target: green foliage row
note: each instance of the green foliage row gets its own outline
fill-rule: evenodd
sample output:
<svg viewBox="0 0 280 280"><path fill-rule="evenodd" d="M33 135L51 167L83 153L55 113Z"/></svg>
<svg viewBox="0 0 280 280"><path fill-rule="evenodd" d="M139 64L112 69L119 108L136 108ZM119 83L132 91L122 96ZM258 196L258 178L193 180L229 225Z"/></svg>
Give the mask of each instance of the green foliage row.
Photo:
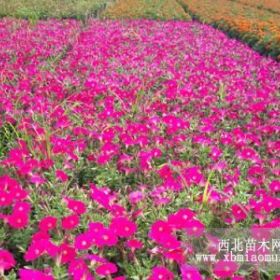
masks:
<svg viewBox="0 0 280 280"><path fill-rule="evenodd" d="M29 19L33 19L60 18L70 18L83 19L89 17L98 17L100 12L105 9L107 4L111 0L0 0L0 17L12 17Z"/></svg>

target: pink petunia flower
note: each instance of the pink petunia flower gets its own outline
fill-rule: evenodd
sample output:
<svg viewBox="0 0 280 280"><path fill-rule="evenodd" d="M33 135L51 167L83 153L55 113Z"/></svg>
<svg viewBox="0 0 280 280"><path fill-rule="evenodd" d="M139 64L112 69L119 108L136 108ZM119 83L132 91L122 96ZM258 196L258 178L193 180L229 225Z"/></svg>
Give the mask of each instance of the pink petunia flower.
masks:
<svg viewBox="0 0 280 280"><path fill-rule="evenodd" d="M13 228L17 229L21 229L25 228L28 224L29 222L29 217L27 213L23 212L19 212L17 211L8 216L7 219L8 224Z"/></svg>
<svg viewBox="0 0 280 280"><path fill-rule="evenodd" d="M214 267L213 271L216 276L225 279L223 278L228 278L233 276L234 274L238 269L238 264L234 262L230 261L219 260L214 266Z"/></svg>
<svg viewBox="0 0 280 280"><path fill-rule="evenodd" d="M44 218L39 222L39 229L42 231L47 231L51 230L55 228L57 224L57 218L52 216L48 216Z"/></svg>
<svg viewBox="0 0 280 280"><path fill-rule="evenodd" d="M0 249L0 275L2 275L5 270L8 270L15 266L16 262L13 256L9 251L2 249Z"/></svg>
<svg viewBox="0 0 280 280"><path fill-rule="evenodd" d="M174 278L174 276L172 272L163 266L157 266L152 269L152 275L147 279L150 280L173 280Z"/></svg>
<svg viewBox="0 0 280 280"><path fill-rule="evenodd" d="M182 279L183 280L201 280L203 279L199 271L196 267L186 264L184 264L180 266L181 273Z"/></svg>
<svg viewBox="0 0 280 280"><path fill-rule="evenodd" d="M133 251L138 250L136 249L140 249L143 247L143 243L140 240L136 239L131 239L127 241L125 242L127 243L125 243L127 247L131 249Z"/></svg>
<svg viewBox="0 0 280 280"><path fill-rule="evenodd" d="M106 263L99 265L96 269L96 273L101 276L105 276L110 275L117 272L118 270L117 266L113 263L110 262Z"/></svg>
<svg viewBox="0 0 280 280"><path fill-rule="evenodd" d="M86 212L86 208L85 203L81 201L68 198L63 199L66 201L67 207L75 213L75 214L80 215L85 213Z"/></svg>
<svg viewBox="0 0 280 280"><path fill-rule="evenodd" d="M190 220L187 222L186 223L184 228L186 232L188 235L197 237L201 236L204 232L205 226L198 220L192 219L194 220Z"/></svg>
<svg viewBox="0 0 280 280"><path fill-rule="evenodd" d="M74 229L79 225L80 219L78 215L77 214L73 214L68 216L67 216L63 218L62 217L61 224L62 228L65 230L70 230Z"/></svg>
<svg viewBox="0 0 280 280"><path fill-rule="evenodd" d="M20 268L19 273L20 280L31 280L29 279L36 280L54 280L53 276L49 275L46 274L38 270L32 269L21 269Z"/></svg>
<svg viewBox="0 0 280 280"><path fill-rule="evenodd" d="M113 218L110 225L110 229L118 236L121 237L126 238L131 236L136 232L137 228L136 224L132 222L128 219L124 217L115 217L117 218Z"/></svg>

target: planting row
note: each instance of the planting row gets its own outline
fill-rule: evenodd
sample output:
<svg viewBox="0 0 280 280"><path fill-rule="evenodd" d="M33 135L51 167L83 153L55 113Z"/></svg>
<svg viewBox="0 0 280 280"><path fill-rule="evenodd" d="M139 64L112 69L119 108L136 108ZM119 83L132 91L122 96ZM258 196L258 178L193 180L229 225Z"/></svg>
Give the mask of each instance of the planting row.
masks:
<svg viewBox="0 0 280 280"><path fill-rule="evenodd" d="M217 251L218 238L205 232L208 228L248 229L253 232L266 228L266 232L279 227L280 189L279 174L279 106L280 68L278 63L257 53L214 28L194 22L159 22L146 20L128 21L90 21L86 27L74 20L60 21L51 20L31 25L25 21L3 20L1 24L0 72L0 274L10 279L55 279L59 280L126 279L226 279L279 279L276 265L261 266L252 261L245 265L221 260L199 264L194 261L196 253L210 254ZM199 237L203 239L202 248L197 247Z"/></svg>
<svg viewBox="0 0 280 280"><path fill-rule="evenodd" d="M35 20L45 18L74 18L83 19L89 17L97 17L102 10L106 7L107 3L112 2L109 0L70 0L72 1L64 0L10 0L0 0L0 17L4 17L6 16L23 18Z"/></svg>
<svg viewBox="0 0 280 280"><path fill-rule="evenodd" d="M190 0L180 0L179 2L196 18L203 22L205 22L228 32L231 36L239 38L246 42L255 49L263 53L269 54L279 59L280 59L280 15L264 9L258 9L257 7L246 5L244 3L227 0L209 1L211 0L198 0L194 1Z"/></svg>
<svg viewBox="0 0 280 280"><path fill-rule="evenodd" d="M104 17L109 18L117 19L130 18L139 18L162 19L168 20L173 19L180 19L189 20L191 19L188 13L186 13L182 7L178 3L176 0L152 0L154 1L148 0L119 0L105 10Z"/></svg>
<svg viewBox="0 0 280 280"><path fill-rule="evenodd" d="M280 2L277 0L233 0L241 3L255 7L257 7L260 9L266 9L272 12L279 13L280 13Z"/></svg>

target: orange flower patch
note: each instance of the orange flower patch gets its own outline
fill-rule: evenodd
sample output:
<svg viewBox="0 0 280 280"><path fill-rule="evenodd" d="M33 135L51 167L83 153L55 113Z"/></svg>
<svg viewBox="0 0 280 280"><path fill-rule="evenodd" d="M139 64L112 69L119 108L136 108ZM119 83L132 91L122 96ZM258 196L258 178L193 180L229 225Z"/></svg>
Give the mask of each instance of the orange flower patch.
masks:
<svg viewBox="0 0 280 280"><path fill-rule="evenodd" d="M180 3L188 9L190 13L196 17L201 21L215 26L232 34L236 37L238 37L264 52L267 52L267 50L277 56L280 49L279 41L280 31L280 14L270 11L269 8L273 6L275 11L277 11L277 7L276 3L280 2L272 1L276 5L267 5L266 8L261 9L256 3L253 7L253 0L242 0L238 1L226 0L179 0ZM271 1L258 0L257 2L263 2L264 5Z"/></svg>
<svg viewBox="0 0 280 280"><path fill-rule="evenodd" d="M123 18L139 18L162 19L180 19L189 20L191 19L190 15L186 13L180 4L175 0L118 0L108 7L103 14L104 18L118 19Z"/></svg>

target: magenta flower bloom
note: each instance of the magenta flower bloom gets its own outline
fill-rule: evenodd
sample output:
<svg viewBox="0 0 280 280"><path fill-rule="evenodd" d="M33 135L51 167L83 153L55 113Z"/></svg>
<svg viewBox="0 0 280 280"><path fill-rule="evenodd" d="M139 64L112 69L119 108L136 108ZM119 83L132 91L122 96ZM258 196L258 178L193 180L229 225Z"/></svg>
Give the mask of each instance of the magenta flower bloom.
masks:
<svg viewBox="0 0 280 280"><path fill-rule="evenodd" d="M88 280L94 280L94 278L91 274L86 263L83 259L73 259L70 263L68 267L68 272L71 277L75 280L83 279Z"/></svg>
<svg viewBox="0 0 280 280"><path fill-rule="evenodd" d="M107 246L111 247L116 245L118 241L118 237L117 236L112 230L104 228L98 235L97 242L96 240L96 245L103 247L103 246Z"/></svg>
<svg viewBox="0 0 280 280"><path fill-rule="evenodd" d="M192 210L185 208L184 210L183 208L181 209L175 213L168 216L168 223L179 229L183 229L189 221L190 219L191 221L195 214Z"/></svg>
<svg viewBox="0 0 280 280"><path fill-rule="evenodd" d="M65 264L69 262L74 259L76 255L76 251L73 247L66 243L62 243L58 248L56 256L58 263Z"/></svg>
<svg viewBox="0 0 280 280"><path fill-rule="evenodd" d="M110 275L117 272L118 270L117 266L113 263L108 262L108 263L103 264L99 265L96 269L96 273L101 276L105 276Z"/></svg>
<svg viewBox="0 0 280 280"><path fill-rule="evenodd" d="M10 194L0 190L0 207L6 207L11 205L13 201L13 197Z"/></svg>
<svg viewBox="0 0 280 280"><path fill-rule="evenodd" d="M15 212L8 216L8 220L7 220L9 225L13 228L18 229L22 229L26 227L28 225L29 221L29 217L27 213L23 212Z"/></svg>
<svg viewBox="0 0 280 280"><path fill-rule="evenodd" d="M280 192L280 181L276 180L272 181L269 185L270 190L275 193Z"/></svg>
<svg viewBox="0 0 280 280"><path fill-rule="evenodd" d="M135 250L143 248L143 244L140 240L136 239L131 239L127 241L125 242L127 243L125 243L127 247L131 249L132 251L136 251Z"/></svg>
<svg viewBox="0 0 280 280"><path fill-rule="evenodd" d="M75 213L75 214L80 215L85 213L86 212L86 208L85 204L81 201L68 198L65 198L66 204L67 202L67 207Z"/></svg>
<svg viewBox="0 0 280 280"><path fill-rule="evenodd" d="M68 176L64 171L60 170L56 170L56 175L57 179L58 179L62 182L66 182L68 180Z"/></svg>
<svg viewBox="0 0 280 280"><path fill-rule="evenodd" d="M203 279L199 271L196 267L186 264L184 264L180 266L182 280L201 280Z"/></svg>
<svg viewBox="0 0 280 280"><path fill-rule="evenodd" d="M139 191L133 191L135 192L131 192L129 195L129 200L131 204L136 204L144 199L145 196L143 192Z"/></svg>
<svg viewBox="0 0 280 280"><path fill-rule="evenodd" d="M117 236L121 237L126 238L131 236L136 232L137 228L136 224L132 222L128 219L124 217L115 217L117 218L113 218L111 222L110 228Z"/></svg>
<svg viewBox="0 0 280 280"><path fill-rule="evenodd" d="M149 234L149 237L155 240L157 240L161 239L161 236L164 235L171 235L172 233L172 229L168 223L164 221L159 220L152 224Z"/></svg>
<svg viewBox="0 0 280 280"><path fill-rule="evenodd" d="M57 218L52 216L48 216L44 218L39 222L39 229L42 231L47 231L51 230L55 228L57 223Z"/></svg>
<svg viewBox="0 0 280 280"><path fill-rule="evenodd" d="M79 224L80 223L80 219L78 215L77 214L74 214L67 216L63 218L62 217L61 224L62 228L65 230L71 230L76 228Z"/></svg>
<svg viewBox="0 0 280 280"><path fill-rule="evenodd" d="M231 210L232 208L232 213L234 217L237 222L244 220L247 218L247 214L244 211L239 205L235 204L233 204Z"/></svg>
<svg viewBox="0 0 280 280"><path fill-rule="evenodd" d="M50 275L48 275L38 270L32 269L20 269L19 274L20 280L28 280L32 279L37 280L54 280L54 278Z"/></svg>
<svg viewBox="0 0 280 280"><path fill-rule="evenodd" d="M180 264L184 263L186 258L185 255L184 250L180 248L175 248L177 249L170 249L164 252L163 251L163 256L168 259L177 262L179 264Z"/></svg>
<svg viewBox="0 0 280 280"><path fill-rule="evenodd" d="M174 275L171 271L166 268L162 266L157 266L152 269L152 275L147 279L152 280L172 280L174 279Z"/></svg>
<svg viewBox="0 0 280 280"><path fill-rule="evenodd" d="M201 236L204 232L205 226L198 220L192 219L194 220L189 220L185 225L185 230L188 235L197 237Z"/></svg>
<svg viewBox="0 0 280 280"><path fill-rule="evenodd" d="M76 236L74 244L76 249L79 250L85 250L89 249L92 245L92 239L90 234L88 233L82 233Z"/></svg>
<svg viewBox="0 0 280 280"><path fill-rule="evenodd" d="M4 274L2 273L6 270L8 270L15 266L16 262L13 256L9 251L2 249L0 249L0 274Z"/></svg>
<svg viewBox="0 0 280 280"><path fill-rule="evenodd" d="M223 278L228 278L233 276L236 271L238 270L238 266L237 263L230 261L226 261L220 260L222 261L218 261L214 266L214 267L213 271L216 276L225 279Z"/></svg>

